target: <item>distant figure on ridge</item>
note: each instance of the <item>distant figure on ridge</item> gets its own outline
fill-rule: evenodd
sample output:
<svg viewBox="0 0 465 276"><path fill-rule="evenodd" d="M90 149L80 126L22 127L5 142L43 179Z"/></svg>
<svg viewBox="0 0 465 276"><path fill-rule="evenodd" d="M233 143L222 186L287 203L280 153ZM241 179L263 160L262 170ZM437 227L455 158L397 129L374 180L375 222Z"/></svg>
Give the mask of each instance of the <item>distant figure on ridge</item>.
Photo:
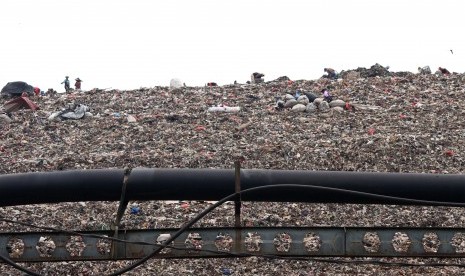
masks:
<svg viewBox="0 0 465 276"><path fill-rule="evenodd" d="M337 79L338 75L337 77L337 73L334 69L330 68L324 68L324 72L328 73L327 74L327 77L331 79Z"/></svg>
<svg viewBox="0 0 465 276"><path fill-rule="evenodd" d="M439 67L438 70L439 71L443 74L446 75L450 75L450 72L445 68Z"/></svg>
<svg viewBox="0 0 465 276"><path fill-rule="evenodd" d="M77 91L81 89L81 84L82 80L79 79L81 78L77 78L74 80L76 80L75 84L75 88Z"/></svg>
<svg viewBox="0 0 465 276"><path fill-rule="evenodd" d="M264 81L263 77L265 76L264 74L256 72L254 72L251 76L251 82L254 83L263 83Z"/></svg>
<svg viewBox="0 0 465 276"><path fill-rule="evenodd" d="M431 70L429 66L425 66L423 67L418 67L418 70L419 74L431 74Z"/></svg>
<svg viewBox="0 0 465 276"><path fill-rule="evenodd" d="M65 91L68 93L70 89L70 85L69 76L66 76L65 79L61 84L64 84Z"/></svg>

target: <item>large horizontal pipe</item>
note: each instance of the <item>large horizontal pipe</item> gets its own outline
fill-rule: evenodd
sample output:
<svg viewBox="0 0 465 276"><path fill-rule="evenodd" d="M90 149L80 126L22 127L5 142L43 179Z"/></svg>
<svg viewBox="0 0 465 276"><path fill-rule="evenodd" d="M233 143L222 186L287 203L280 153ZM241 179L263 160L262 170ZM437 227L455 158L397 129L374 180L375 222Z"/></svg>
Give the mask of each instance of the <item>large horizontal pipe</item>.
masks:
<svg viewBox="0 0 465 276"><path fill-rule="evenodd" d="M241 174L241 190L277 184L296 184L335 188L389 196L431 201L436 201L448 203L465 202L465 175L412 174L351 172L260 170L242 169ZM120 201L124 171L116 169L105 170L91 170L14 174L0 176L0 206L81 201ZM218 200L235 192L235 170L219 169L160 169L138 168L132 170L127 182L126 199L131 201L142 200ZM241 195L243 201L309 202L318 203L394 204L417 205L439 205L426 203L408 202L393 198L377 198L360 194L349 194L341 191L318 189L307 189L292 187L283 188L263 189Z"/></svg>
<svg viewBox="0 0 465 276"><path fill-rule="evenodd" d="M105 170L79 170L48 172L41 172L1 175L0 178L0 206L66 202L89 201L117 201L120 197L122 184L124 177L124 171L121 169L107 169Z"/></svg>

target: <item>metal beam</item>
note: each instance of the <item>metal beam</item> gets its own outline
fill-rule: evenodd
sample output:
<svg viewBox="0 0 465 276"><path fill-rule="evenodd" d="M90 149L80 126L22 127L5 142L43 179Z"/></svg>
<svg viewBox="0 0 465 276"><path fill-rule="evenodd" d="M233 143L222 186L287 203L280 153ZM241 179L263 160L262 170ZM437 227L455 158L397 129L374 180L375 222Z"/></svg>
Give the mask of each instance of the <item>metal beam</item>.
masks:
<svg viewBox="0 0 465 276"><path fill-rule="evenodd" d="M465 257L465 247L460 244L465 237L465 228L376 228L310 227L238 228L210 228L190 229L175 240L173 246L180 249L164 249L165 253L155 256L159 258L193 258L216 257L231 257L225 252L242 256L246 254L309 257ZM125 259L139 259L153 252L160 237L175 233L178 229L155 229L151 230L120 230L118 237L129 242L115 242L115 252L110 252L111 242L101 243L101 235L113 236L113 231L78 232L83 235L80 254L72 257L68 248L77 248L70 241L72 235L60 232L0 233L0 255L5 256L10 256L14 262L73 261L86 261ZM36 248L41 237L53 241L55 248L50 251L50 256L41 256ZM405 243L403 248L398 242L396 248L396 236L402 236ZM374 239L378 245L373 246L368 240L366 234ZM242 238L239 246L235 245L237 232ZM399 245L405 252L399 251ZM11 249L13 239L16 241ZM11 253L14 248L16 255ZM93 234L98 236L88 236Z"/></svg>

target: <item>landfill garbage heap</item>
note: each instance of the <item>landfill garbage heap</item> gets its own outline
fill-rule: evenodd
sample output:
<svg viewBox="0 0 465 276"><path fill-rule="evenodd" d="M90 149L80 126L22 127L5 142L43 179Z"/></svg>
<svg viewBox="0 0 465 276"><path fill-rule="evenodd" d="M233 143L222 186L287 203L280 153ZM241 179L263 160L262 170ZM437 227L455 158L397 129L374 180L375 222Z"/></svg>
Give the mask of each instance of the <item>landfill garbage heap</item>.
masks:
<svg viewBox="0 0 465 276"><path fill-rule="evenodd" d="M235 160L241 160L243 169L312 170L377 172L463 174L465 169L464 116L465 75L453 73L449 75L433 74L394 73L378 68L374 77L361 71L345 75L341 70L340 79L290 80L286 78L254 84L242 84L208 87L156 87L125 91L115 89L103 91L98 89L76 93L34 98L40 110L17 110L10 121L1 121L0 170L2 174L63 170L136 167L165 168L232 168ZM277 203L247 203L243 211L242 223L246 226L310 226L321 225L344 226L414 226L465 227L463 208L369 205ZM237 275L269 275L273 273L294 275L323 273L332 274L368 274L385 275L413 273L434 275L441 273L457 275L465 272L461 267L391 267L387 270L381 266L314 262L274 261L253 257L241 259L217 259L152 261L137 270L137 275L152 275L157 272L178 274L190 271L197 275L213 275L227 271ZM0 217L70 230L106 229L114 219L118 202L82 202L0 208ZM123 222L126 228L177 227L207 206L209 202L191 202L182 206L172 202L138 202L136 210L128 210ZM321 89L328 89L335 100L354 105L356 110L337 111L333 108L296 112L289 108L276 108L277 99L300 92L312 93L321 98ZM128 263L121 262L97 262L90 265L78 262L27 264L32 268L48 275L79 274L100 275ZM77 120L48 120L49 116L71 104L82 104L91 108L93 116ZM198 224L202 227L230 225L234 215L230 205L226 205ZM24 231L25 227L0 221L0 231ZM234 112L208 112L208 108L217 106L240 107ZM0 271L13 274L15 269L1 263Z"/></svg>

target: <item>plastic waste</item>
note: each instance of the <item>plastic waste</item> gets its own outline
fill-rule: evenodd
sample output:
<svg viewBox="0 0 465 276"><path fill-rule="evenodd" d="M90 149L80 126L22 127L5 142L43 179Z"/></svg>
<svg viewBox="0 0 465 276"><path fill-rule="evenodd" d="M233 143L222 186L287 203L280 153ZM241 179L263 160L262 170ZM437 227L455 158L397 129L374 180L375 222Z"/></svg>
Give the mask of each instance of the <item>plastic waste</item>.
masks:
<svg viewBox="0 0 465 276"><path fill-rule="evenodd" d="M12 122L12 120L8 115L4 114L0 114L0 122L3 122L8 123Z"/></svg>
<svg viewBox="0 0 465 276"><path fill-rule="evenodd" d="M133 214L140 214L141 210L140 207L136 206L132 206L130 209L130 213Z"/></svg>
<svg viewBox="0 0 465 276"><path fill-rule="evenodd" d="M127 115L127 120L130 124L131 123L137 122L137 119L132 115Z"/></svg>
<svg viewBox="0 0 465 276"><path fill-rule="evenodd" d="M307 96L305 95L301 95L303 96L299 96L297 99L297 102L302 104L306 105L310 102Z"/></svg>
<svg viewBox="0 0 465 276"><path fill-rule="evenodd" d="M284 108L285 102L282 100L278 100L276 103L276 108Z"/></svg>
<svg viewBox="0 0 465 276"><path fill-rule="evenodd" d="M181 88L183 86L183 82L179 79L176 78L172 79L171 78L170 84L170 88Z"/></svg>
<svg viewBox="0 0 465 276"><path fill-rule="evenodd" d="M160 234L157 238L157 242L162 243L166 241L171 238L171 234Z"/></svg>
<svg viewBox="0 0 465 276"><path fill-rule="evenodd" d="M69 106L65 109L64 110L52 113L48 118L50 121L62 119L81 119L86 118L93 117L93 113L89 112L90 108L88 106L81 104L80 104L73 106Z"/></svg>
<svg viewBox="0 0 465 276"><path fill-rule="evenodd" d="M229 268L222 268L221 271L223 274L224 275L230 275L232 274L232 270Z"/></svg>
<svg viewBox="0 0 465 276"><path fill-rule="evenodd" d="M222 106L215 106L208 108L208 112L238 112L240 111L240 107L236 107Z"/></svg>
<svg viewBox="0 0 465 276"><path fill-rule="evenodd" d="M291 110L291 111L296 112L304 112L306 110L306 106L302 104L297 104L293 106Z"/></svg>
<svg viewBox="0 0 465 276"><path fill-rule="evenodd" d="M429 66L426 66L422 67L418 67L419 74L431 74L432 72Z"/></svg>

